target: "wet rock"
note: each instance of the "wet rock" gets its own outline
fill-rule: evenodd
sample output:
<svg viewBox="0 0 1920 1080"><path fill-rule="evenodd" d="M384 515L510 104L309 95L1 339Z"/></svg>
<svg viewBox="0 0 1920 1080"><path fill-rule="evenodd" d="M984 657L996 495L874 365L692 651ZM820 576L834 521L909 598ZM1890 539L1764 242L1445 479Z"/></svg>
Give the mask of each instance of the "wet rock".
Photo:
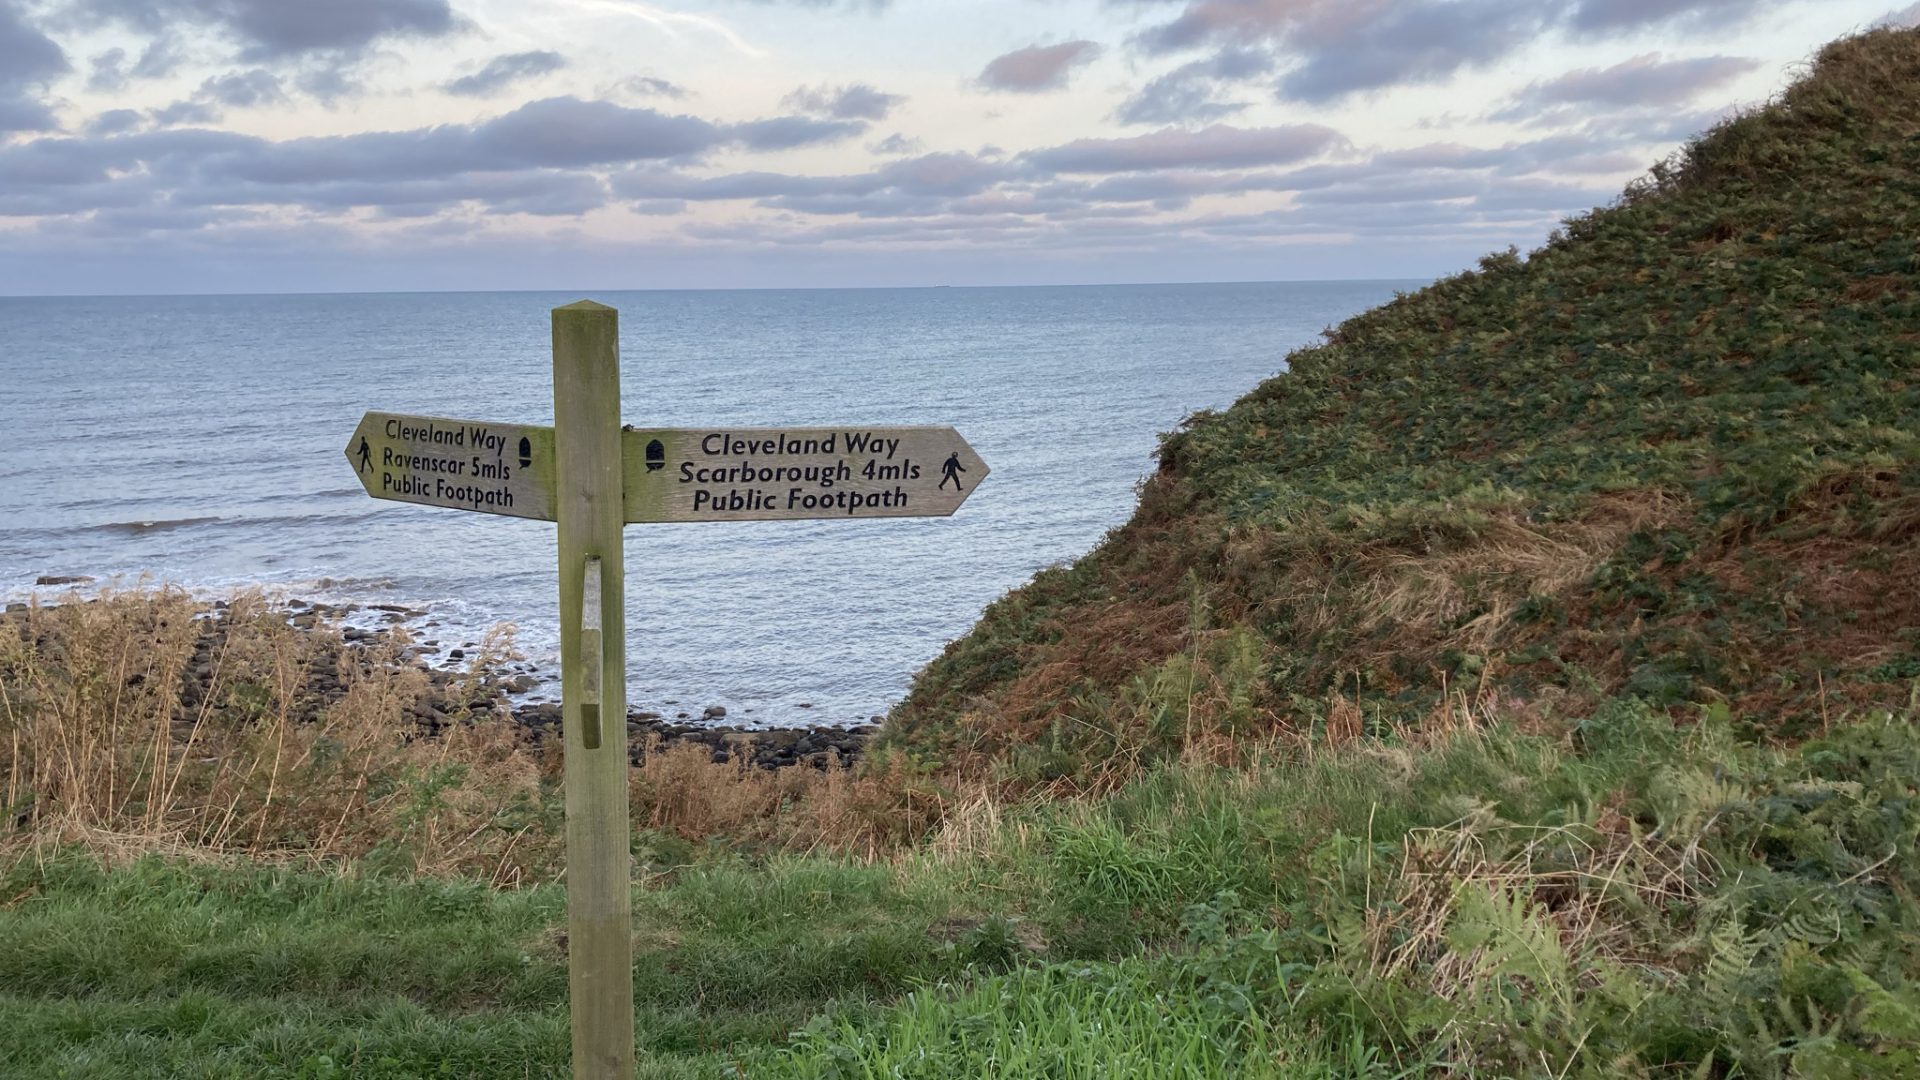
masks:
<svg viewBox="0 0 1920 1080"><path fill-rule="evenodd" d="M706 707L703 714L703 719L712 720L723 718L727 715L727 709L723 706L717 704L713 704Z"/></svg>
<svg viewBox="0 0 1920 1080"><path fill-rule="evenodd" d="M12 614L21 613L28 610L28 604L16 602L6 604L6 614Z"/></svg>
<svg viewBox="0 0 1920 1080"><path fill-rule="evenodd" d="M515 694L524 694L530 692L538 686L538 680L529 675L520 675L509 680L504 684L507 692Z"/></svg>
<svg viewBox="0 0 1920 1080"><path fill-rule="evenodd" d="M95 579L89 576L81 575L44 575L36 578L35 586L85 585L93 583Z"/></svg>

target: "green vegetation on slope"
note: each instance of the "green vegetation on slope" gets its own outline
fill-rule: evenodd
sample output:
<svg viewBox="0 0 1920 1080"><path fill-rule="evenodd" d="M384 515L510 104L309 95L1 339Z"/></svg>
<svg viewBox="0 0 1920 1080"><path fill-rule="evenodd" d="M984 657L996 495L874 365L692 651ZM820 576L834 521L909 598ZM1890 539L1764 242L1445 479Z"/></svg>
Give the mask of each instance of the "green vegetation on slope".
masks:
<svg viewBox="0 0 1920 1080"><path fill-rule="evenodd" d="M1617 693L1678 710L1724 702L1738 722L1791 738L1850 713L1902 704L1920 667L1920 370L1920 34L1879 32L1830 45L1811 74L1769 107L1721 125L1610 207L1574 221L1527 260L1508 254L1346 322L1224 413L1199 415L1167 441L1138 515L1093 554L1006 597L924 674L890 723L893 744L933 762L997 761L1013 780L1084 775L1087 764L1166 754L1208 735L1390 733L1445 722L1463 707L1493 706L1514 719L1577 718Z"/></svg>

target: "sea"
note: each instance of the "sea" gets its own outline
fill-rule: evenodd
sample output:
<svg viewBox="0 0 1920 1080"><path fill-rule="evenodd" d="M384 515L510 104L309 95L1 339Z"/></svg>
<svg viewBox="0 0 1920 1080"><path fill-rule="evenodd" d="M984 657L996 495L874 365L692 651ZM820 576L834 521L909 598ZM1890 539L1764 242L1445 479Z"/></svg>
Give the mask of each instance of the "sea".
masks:
<svg viewBox="0 0 1920 1080"><path fill-rule="evenodd" d="M278 598L357 607L350 620L385 620L374 604L417 611L408 629L439 665L504 625L546 697L558 690L555 534L551 523L378 501L365 495L343 451L365 410L520 423L552 422L550 309L587 296L620 310L623 419L644 427L953 425L993 470L952 518L633 525L626 531L629 703L674 715L723 705L730 723L776 726L864 723L903 697L913 674L976 622L985 606L1041 569L1083 555L1130 515L1159 438L1195 411L1229 405L1330 326L1420 282L1348 281L1079 287L0 298L0 601L56 603L73 598L73 585L35 585L41 577L91 578L84 591L169 584L212 599L258 587Z"/></svg>

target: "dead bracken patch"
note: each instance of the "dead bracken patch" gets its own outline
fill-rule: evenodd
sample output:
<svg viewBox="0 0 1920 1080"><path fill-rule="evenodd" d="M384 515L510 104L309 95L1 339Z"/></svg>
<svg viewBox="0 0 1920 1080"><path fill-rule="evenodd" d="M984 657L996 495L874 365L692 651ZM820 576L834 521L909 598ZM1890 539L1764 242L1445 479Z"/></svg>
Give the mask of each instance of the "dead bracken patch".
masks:
<svg viewBox="0 0 1920 1080"><path fill-rule="evenodd" d="M564 835L557 750L514 722L496 692L499 645L480 650L465 673L435 676L414 661L403 633L352 645L332 626L295 627L284 612L251 592L215 607L161 588L111 591L56 607L19 610L0 620L0 850L75 843L116 862L156 852L190 859L241 855L257 861L348 863L389 871L477 876L507 887L552 879L559 871ZM945 810L941 790L897 769L854 773L843 767L766 770L714 762L706 745L654 745L631 774L634 824L697 839L721 834L771 845L841 848L874 856L934 827Z"/></svg>

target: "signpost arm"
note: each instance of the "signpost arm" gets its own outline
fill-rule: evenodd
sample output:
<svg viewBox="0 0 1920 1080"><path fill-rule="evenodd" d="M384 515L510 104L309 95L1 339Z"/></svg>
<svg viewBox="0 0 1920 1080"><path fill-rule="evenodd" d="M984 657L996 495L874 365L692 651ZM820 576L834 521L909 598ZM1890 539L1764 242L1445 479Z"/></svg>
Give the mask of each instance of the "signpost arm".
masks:
<svg viewBox="0 0 1920 1080"><path fill-rule="evenodd" d="M552 311L555 412L556 504L561 612L570 988L574 1074L580 1080L629 1080L633 1072L633 1030L628 763L625 728L623 502L616 309L583 300ZM599 612L587 614L589 560L597 566ZM594 688L598 693L590 720L584 702Z"/></svg>

